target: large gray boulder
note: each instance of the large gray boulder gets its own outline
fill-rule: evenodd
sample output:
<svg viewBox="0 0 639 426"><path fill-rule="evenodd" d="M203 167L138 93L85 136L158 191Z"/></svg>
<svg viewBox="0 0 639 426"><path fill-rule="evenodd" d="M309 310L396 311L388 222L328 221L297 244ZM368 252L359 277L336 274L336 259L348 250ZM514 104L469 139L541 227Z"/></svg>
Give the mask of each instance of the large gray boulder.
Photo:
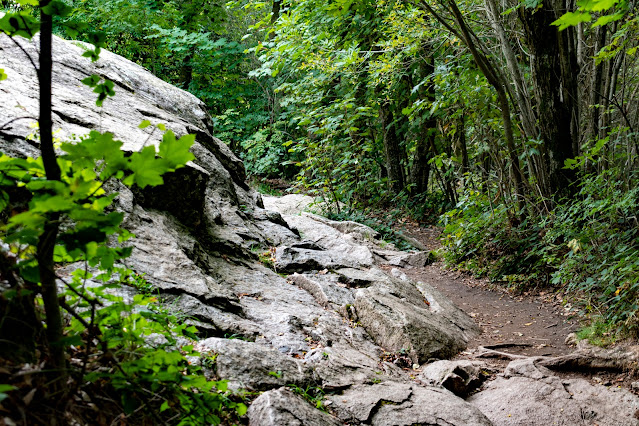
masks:
<svg viewBox="0 0 639 426"><path fill-rule="evenodd" d="M202 353L217 353L215 375L230 381L231 387L268 391L254 402L248 417L251 424L331 425L337 422L286 390L268 390L288 384L320 386L353 405L361 397L373 405L366 418L335 400L334 407L343 414L342 421L382 424L443 424L444 419L453 424L486 424L477 410L444 389L419 387L402 368L388 361L386 352L408 348L417 363L434 356L446 356L463 347L473 330L462 313L426 285L391 277L374 265L403 254L389 249L381 255L375 231L354 222L340 223L302 212L313 201L304 196L289 196L282 199L261 198L247 186L242 162L223 143L213 136L214 130L204 105L197 98L156 78L136 64L104 50L96 64L81 56L84 45L55 38L53 96L56 137L65 141L93 130L110 130L128 152L139 150L147 143L158 144L161 132L137 128L142 120L163 124L179 136L192 132L198 136L192 150L196 160L165 178L165 186L141 190L110 181L107 190L119 193L113 206L124 214L123 226L137 236L130 241L134 251L123 263L151 283L171 309L179 312L208 338L198 343ZM0 58L9 80L0 83L0 116L10 124L0 123L0 151L15 156L38 156L38 141L27 137L38 112L37 78L21 50L5 36L0 34ZM95 105L95 94L79 82L93 73L116 82L116 96L105 101L101 109ZM259 262L257 254L275 248L275 270ZM390 386L404 396L395 404L383 404ZM27 53L35 57L37 49L33 43L17 40ZM279 274L296 271L301 274L288 277Z"/></svg>
<svg viewBox="0 0 639 426"><path fill-rule="evenodd" d="M591 384L583 379L569 379L558 377L544 367L537 365L535 358L527 358L511 362L501 376L487 384L484 390L470 397L468 401L479 409L497 426L515 425L526 426L565 425L634 426L639 425L639 397L624 389Z"/></svg>
<svg viewBox="0 0 639 426"><path fill-rule="evenodd" d="M163 124L179 137L188 133L196 133L196 141L191 150L197 159L186 167L166 176L162 187L130 191L125 188L117 188L121 195L123 211L132 207L131 203L147 208L161 210L178 218L182 223L227 251L240 247L247 248L256 243L265 244L273 237L265 235L262 228L270 231L272 235L294 235L281 220L277 223L273 214L267 215L256 204L256 194L247 186L244 165L223 142L213 136L213 125L204 104L194 96L159 79L140 66L119 56L103 50L98 61L94 63L81 55L88 48L83 43L66 41L54 36L53 47L53 115L55 138L61 141L73 140L93 130L112 132L116 140L122 140L124 151L136 151L148 144L158 144L163 134L152 126L141 130L138 126L144 119L156 124ZM15 39L21 49L4 34L0 34L0 56L8 79L0 83L0 152L17 157L38 156L39 138L28 137L36 132L33 127L37 120L39 92L36 74L22 50L37 59L36 44L20 38ZM80 81L93 74L115 82L115 96L104 101L102 108L95 105L96 94Z"/></svg>
<svg viewBox="0 0 639 426"><path fill-rule="evenodd" d="M409 426L418 424L444 426L488 426L492 424L479 410L450 392L441 388L419 386L414 384L389 381L383 383L367 385L357 385L340 395L327 398L332 402L330 406L341 420L350 424Z"/></svg>
<svg viewBox="0 0 639 426"><path fill-rule="evenodd" d="M342 424L341 422L327 414L313 407L302 398L284 387L279 389L268 391L259 396L251 405L248 411L249 425L254 426L334 426Z"/></svg>
<svg viewBox="0 0 639 426"><path fill-rule="evenodd" d="M469 340L479 334L479 328L468 316L432 287L423 283L414 283L410 281L387 276L384 280L377 281L374 285L357 290L354 304L358 319L375 341L379 345L392 352L407 352L414 362L420 364L434 358L441 359L449 358L465 348Z"/></svg>
<svg viewBox="0 0 639 426"><path fill-rule="evenodd" d="M271 346L237 339L210 338L198 342L197 350L203 353L211 352L217 355L215 359L215 373L221 379L228 380L230 389L239 389L262 390L292 384L303 387L309 384L311 380L310 370L299 360L286 356Z"/></svg>

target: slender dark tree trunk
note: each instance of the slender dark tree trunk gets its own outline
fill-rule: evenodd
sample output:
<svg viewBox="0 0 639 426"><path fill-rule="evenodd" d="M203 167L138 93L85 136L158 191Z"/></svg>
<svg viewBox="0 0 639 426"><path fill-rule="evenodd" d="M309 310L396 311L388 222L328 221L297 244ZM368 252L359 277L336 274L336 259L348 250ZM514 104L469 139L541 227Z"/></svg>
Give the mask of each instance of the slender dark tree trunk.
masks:
<svg viewBox="0 0 639 426"><path fill-rule="evenodd" d="M275 22L279 19L281 7L281 0L273 0L272 6L271 25L275 24Z"/></svg>
<svg viewBox="0 0 639 426"><path fill-rule="evenodd" d="M402 191L405 185L401 162L400 142L397 136L392 112L390 103L382 99L379 109L379 116L383 132L383 141L386 163L391 190L396 194Z"/></svg>
<svg viewBox="0 0 639 426"><path fill-rule="evenodd" d="M273 0L272 6L272 10L270 24L271 22L271 27L274 27L276 23L280 16L281 6L281 0ZM271 40L276 37L276 33L274 28L271 28L270 32L268 36L270 41Z"/></svg>
<svg viewBox="0 0 639 426"><path fill-rule="evenodd" d="M455 144L457 148L458 154L461 158L462 170L462 174L466 174L470 171L469 158L468 154L466 137L465 122L465 116L463 111L457 122L455 136Z"/></svg>
<svg viewBox="0 0 639 426"><path fill-rule="evenodd" d="M38 263L43 300L46 316L46 334L49 347L49 362L52 373L52 387L53 393L58 394L66 391L66 380L67 374L64 347L61 343L63 336L63 327L54 269L53 254L59 227L59 214L51 214L46 221L43 234L39 237L36 256ZM57 160L53 144L52 122L52 16L41 11L40 50L40 66L38 71L40 94L39 124L41 141L40 147L47 180L60 180L61 173ZM42 8L47 6L50 0L45 0L40 3Z"/></svg>
<svg viewBox="0 0 639 426"><path fill-rule="evenodd" d="M555 4L549 2L537 11L521 8L519 13L524 29L527 44L531 57L531 69L533 88L537 102L539 127L545 148L544 161L547 168L549 186L547 195L558 195L566 193L576 178L574 171L564 168L564 161L575 156L575 145L578 140L576 121L578 116L576 73L576 53L571 43L572 29L560 33L556 26L550 25L561 15L556 6L562 2L555 0Z"/></svg>
<svg viewBox="0 0 639 426"><path fill-rule="evenodd" d="M589 126L587 138L595 140L599 137L601 110L600 103L601 99L603 76L604 66L606 62L597 63L596 57L592 61L593 71L590 88L590 97L591 113L589 122ZM595 40L594 52L599 52L606 43L607 33L607 25L598 27L594 30L596 35Z"/></svg>
<svg viewBox="0 0 639 426"><path fill-rule="evenodd" d="M178 86L183 89L188 91L193 78L193 63L194 52L190 52L183 60L179 72Z"/></svg>
<svg viewBox="0 0 639 426"><path fill-rule="evenodd" d="M419 194L427 191L430 171L430 164L428 163L431 157L430 147L434 145L437 124L435 118L430 114L423 120L417 140L416 148L413 160L410 179L415 188L415 193ZM427 83L420 85L420 98L426 99L431 103L434 99L434 84L432 78L434 71L434 58L429 47L425 46L423 49L419 72L422 79L428 78Z"/></svg>
<svg viewBox="0 0 639 426"><path fill-rule="evenodd" d="M500 42L502 52L506 61L507 68L514 86L518 109L521 123L525 136L529 138L537 138L539 134L536 123L536 118L528 91L527 84L519 67L519 64L503 25L502 22L503 17L500 12L495 0L485 0L487 15L492 27Z"/></svg>
<svg viewBox="0 0 639 426"><path fill-rule="evenodd" d="M503 123L506 146L509 152L511 172L515 185L515 196L520 213L525 214L524 192L525 194L524 177L519 164L519 160L513 134L513 127L511 117L511 111L506 90L507 86L505 79L493 62L484 53L485 49L478 45L478 38L468 26L462 14L454 0L447 0L447 4L459 30L455 29L448 21L442 17L424 0L420 0L420 5L431 14L446 28L464 42L470 51L476 64L496 92Z"/></svg>

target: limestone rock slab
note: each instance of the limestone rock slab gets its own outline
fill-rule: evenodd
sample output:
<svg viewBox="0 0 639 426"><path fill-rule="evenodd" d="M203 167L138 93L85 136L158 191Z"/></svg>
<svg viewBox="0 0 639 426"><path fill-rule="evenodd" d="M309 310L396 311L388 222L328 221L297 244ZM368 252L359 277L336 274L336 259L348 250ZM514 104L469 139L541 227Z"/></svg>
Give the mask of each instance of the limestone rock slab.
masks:
<svg viewBox="0 0 639 426"><path fill-rule="evenodd" d="M475 407L445 389L419 386L414 384L389 381L378 384L362 385L353 386L342 394L329 397L332 402L331 406L342 421L353 424L408 426L419 424L449 426L488 426L492 423Z"/></svg>
<svg viewBox="0 0 639 426"><path fill-rule="evenodd" d="M388 351L408 353L414 362L421 364L432 358L448 358L465 348L470 338L478 335L479 329L470 317L434 290L428 293L420 292L413 281L388 278L386 281L357 290L354 304L358 318L376 343Z"/></svg>
<svg viewBox="0 0 639 426"><path fill-rule="evenodd" d="M478 361L462 360L450 361L452 360L440 360L426 366L418 378L423 382L433 385L441 386L449 390L458 396L465 397L480 386L487 377L487 372L492 371L485 362Z"/></svg>
<svg viewBox="0 0 639 426"><path fill-rule="evenodd" d="M639 397L624 389L591 384L582 379L563 379L552 374L550 370L535 364L535 358L527 358L511 362L502 376L488 383L485 389L469 398L468 401L478 408L497 426L515 425L524 426L563 425L636 426L639 422L637 416L639 408Z"/></svg>
<svg viewBox="0 0 639 426"><path fill-rule="evenodd" d="M215 360L217 375L222 379L229 381L229 387L233 389L244 389L259 390L270 389L288 384L303 386L309 382L311 377L310 371L299 361L283 354L271 346L237 339L209 338L198 342L197 347L198 351L203 352L213 351L218 354Z"/></svg>
<svg viewBox="0 0 639 426"><path fill-rule="evenodd" d="M313 407L302 398L284 387L266 392L259 396L251 405L248 411L249 426L336 426L342 423L327 414Z"/></svg>

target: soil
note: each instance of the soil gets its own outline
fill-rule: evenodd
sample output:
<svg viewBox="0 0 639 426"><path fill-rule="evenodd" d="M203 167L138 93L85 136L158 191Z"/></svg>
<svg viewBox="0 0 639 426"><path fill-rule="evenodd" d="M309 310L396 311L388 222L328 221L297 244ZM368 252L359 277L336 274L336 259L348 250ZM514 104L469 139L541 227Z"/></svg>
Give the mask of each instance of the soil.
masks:
<svg viewBox="0 0 639 426"><path fill-rule="evenodd" d="M525 294L514 294L486 279L479 279L465 273L447 269L442 262L437 262L422 268L404 268L403 272L412 279L430 284L450 299L460 308L470 315L482 329L482 333L476 338L469 342L468 349L458 355L456 359L474 359L473 354L481 347L490 347L499 351L513 354L531 356L558 356L568 354L575 350L574 345L566 344L566 337L580 327L571 306L561 304L561 296L551 292L542 290L532 291ZM636 372L584 371L582 372L554 372L563 377L579 377L587 379L592 383L623 387L639 394ZM424 227L407 221L403 226L405 234L418 240L431 251L442 247L439 238L441 231L437 226ZM509 361L491 358L483 359L500 371Z"/></svg>
<svg viewBox="0 0 639 426"><path fill-rule="evenodd" d="M490 289L487 282L444 269L442 263L435 263L422 268L405 269L404 272L412 279L425 282L433 286L454 302L457 306L473 317L482 330L482 334L469 343L469 350L484 346L500 345L500 350L505 352L533 356L554 356L563 355L571 352L573 348L565 343L566 336L576 330L576 323L570 319L569 314L563 307L544 298L545 294L516 296Z"/></svg>

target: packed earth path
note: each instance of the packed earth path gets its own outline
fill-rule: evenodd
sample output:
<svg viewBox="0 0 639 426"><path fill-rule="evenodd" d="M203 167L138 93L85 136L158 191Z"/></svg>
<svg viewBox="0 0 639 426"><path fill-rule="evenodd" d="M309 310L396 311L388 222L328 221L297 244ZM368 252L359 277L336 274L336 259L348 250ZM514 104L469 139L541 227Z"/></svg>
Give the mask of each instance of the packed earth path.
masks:
<svg viewBox="0 0 639 426"><path fill-rule="evenodd" d="M574 334L580 326L576 308L569 303L565 303L561 294L548 289L536 289L523 293L515 293L484 278L477 278L467 273L448 268L443 261L437 261L420 268L407 266L401 270L413 280L427 282L453 301L457 306L471 316L481 328L482 333L468 343L468 348L454 359L476 359L487 348L505 354L535 357L540 356L555 357L567 355L575 351L576 342ZM639 395L637 372L584 369L583 371L568 371L561 373L567 377L585 378L593 384L603 384L607 386L621 386ZM426 249L431 251L441 249L440 235L441 228L434 226L420 226L415 223L407 222L402 225L402 233L418 241ZM500 370L510 361L504 357L481 358ZM623 342L627 345L633 342Z"/></svg>

